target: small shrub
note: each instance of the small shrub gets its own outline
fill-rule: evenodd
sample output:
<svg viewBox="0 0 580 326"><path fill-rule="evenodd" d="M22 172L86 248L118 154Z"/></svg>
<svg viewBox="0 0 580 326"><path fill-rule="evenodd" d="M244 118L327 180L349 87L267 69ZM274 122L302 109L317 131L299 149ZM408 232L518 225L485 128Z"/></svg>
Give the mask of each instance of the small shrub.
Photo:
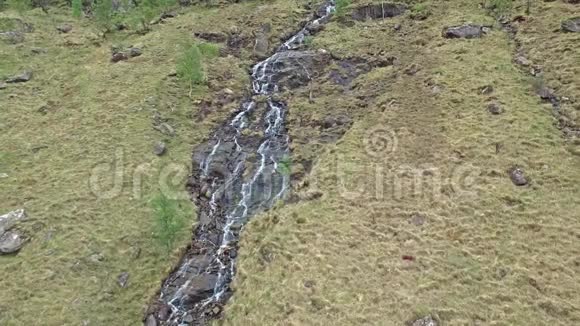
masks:
<svg viewBox="0 0 580 326"><path fill-rule="evenodd" d="M182 80L187 83L191 90L196 85L201 84L205 82L205 75L203 70L202 61L202 54L197 44L193 44L185 52L179 61L177 65L177 71L178 77Z"/></svg>
<svg viewBox="0 0 580 326"><path fill-rule="evenodd" d="M290 156L284 156L277 164L277 172L281 173L283 175L290 175L291 173L291 168L292 162Z"/></svg>
<svg viewBox="0 0 580 326"><path fill-rule="evenodd" d="M338 17L342 17L346 14L347 10L347 9L351 4L351 0L338 0L336 1L335 10L335 15Z"/></svg>
<svg viewBox="0 0 580 326"><path fill-rule="evenodd" d="M77 18L80 18L82 15L82 0L72 0L71 4L72 10L72 15Z"/></svg>
<svg viewBox="0 0 580 326"><path fill-rule="evenodd" d="M169 253L174 247L175 243L184 232L186 232L186 210L180 207L177 201L170 199L161 193L151 201L151 205L154 211L154 235L159 244L165 248Z"/></svg>
<svg viewBox="0 0 580 326"><path fill-rule="evenodd" d="M431 11L427 4L423 3L417 3L419 4L415 4L411 9L411 12L410 17L413 19L417 19L422 20L427 18L431 15Z"/></svg>

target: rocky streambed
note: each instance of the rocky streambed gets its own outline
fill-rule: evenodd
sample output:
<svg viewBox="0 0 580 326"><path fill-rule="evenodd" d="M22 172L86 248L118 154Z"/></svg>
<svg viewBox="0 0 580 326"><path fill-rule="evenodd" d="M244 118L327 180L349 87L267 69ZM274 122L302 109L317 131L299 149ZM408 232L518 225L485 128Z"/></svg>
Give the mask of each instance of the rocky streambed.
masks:
<svg viewBox="0 0 580 326"><path fill-rule="evenodd" d="M284 42L273 55L252 67L252 95L243 100L238 111L216 130L209 140L194 150L192 175L187 185L198 208L199 222L193 233L192 243L178 266L164 282L157 300L151 305L145 320L146 325L202 325L220 316L224 305L232 294L230 284L235 274L235 266L241 230L252 216L269 208L278 201L287 197L290 182L289 167L289 137L285 125L288 105L277 95L285 90L308 84L316 73L331 60L325 51L307 51L301 50L307 37L319 30L328 20L334 10L334 1L330 0L325 2L302 29Z"/></svg>

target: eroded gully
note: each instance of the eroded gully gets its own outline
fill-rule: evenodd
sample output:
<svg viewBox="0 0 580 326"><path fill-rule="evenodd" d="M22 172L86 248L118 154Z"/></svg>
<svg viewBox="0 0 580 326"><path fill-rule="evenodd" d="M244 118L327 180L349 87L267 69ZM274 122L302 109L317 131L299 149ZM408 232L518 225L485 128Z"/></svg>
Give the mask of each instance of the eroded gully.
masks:
<svg viewBox="0 0 580 326"><path fill-rule="evenodd" d="M157 299L150 308L145 321L147 325L202 325L220 316L224 305L232 294L230 284L235 274L235 262L239 245L240 234L244 226L252 216L271 207L274 203L286 197L290 182L286 164L289 154L289 138L285 125L285 120L288 109L286 103L277 99L276 94L281 91L283 80L310 80L312 51L300 51L306 37L327 21L334 10L334 1L326 1L305 27L280 46L273 55L253 66L251 77L253 94L241 103L239 111L218 129L209 140L194 151L192 176L188 184L198 209L199 222L193 232L192 243L178 266L164 282Z"/></svg>

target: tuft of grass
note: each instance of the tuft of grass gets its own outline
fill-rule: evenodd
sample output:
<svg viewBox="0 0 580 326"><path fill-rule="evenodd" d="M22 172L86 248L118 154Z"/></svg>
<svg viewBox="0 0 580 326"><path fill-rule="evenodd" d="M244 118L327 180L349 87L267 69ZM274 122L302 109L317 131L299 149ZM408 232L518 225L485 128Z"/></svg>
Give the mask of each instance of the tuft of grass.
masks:
<svg viewBox="0 0 580 326"><path fill-rule="evenodd" d="M427 18L431 15L431 11L429 5L426 3L418 3L414 5L413 5L411 9L411 13L410 15L412 19L417 19L422 20Z"/></svg>
<svg viewBox="0 0 580 326"><path fill-rule="evenodd" d="M80 18L82 15L82 0L72 0L71 5L72 13L73 17Z"/></svg>
<svg viewBox="0 0 580 326"><path fill-rule="evenodd" d="M202 84L206 81L206 79L202 64L202 52L197 44L193 44L186 49L179 60L177 64L177 73L179 78L184 82L185 82L190 89L190 93L194 86Z"/></svg>
<svg viewBox="0 0 580 326"><path fill-rule="evenodd" d="M154 211L154 235L159 244L165 248L168 253L172 251L178 239L189 231L190 231L186 226L186 221L189 216L189 211L180 206L178 201L170 199L163 193L158 193L151 201L151 205Z"/></svg>
<svg viewBox="0 0 580 326"><path fill-rule="evenodd" d="M335 11L335 15L338 17L343 17L346 13L348 8L351 4L351 0L337 0L336 3Z"/></svg>

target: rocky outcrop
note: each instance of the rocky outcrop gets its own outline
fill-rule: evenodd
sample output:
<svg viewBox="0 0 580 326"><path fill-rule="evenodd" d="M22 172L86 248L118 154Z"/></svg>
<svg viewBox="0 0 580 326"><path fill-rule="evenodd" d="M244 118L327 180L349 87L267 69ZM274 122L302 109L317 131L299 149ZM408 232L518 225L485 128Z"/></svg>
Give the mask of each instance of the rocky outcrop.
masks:
<svg viewBox="0 0 580 326"><path fill-rule="evenodd" d="M354 9L352 15L352 19L359 21L363 21L369 19L381 19L393 17L401 15L407 11L408 9L407 5L398 3L381 3L379 4L371 4L363 6L358 7Z"/></svg>
<svg viewBox="0 0 580 326"><path fill-rule="evenodd" d="M326 65L330 63L330 55L323 51L287 51L280 52L271 57L272 63L265 65L264 76L268 76L268 85L276 85L280 87L280 90L293 89L302 86L307 85L314 76L315 72L322 71Z"/></svg>
<svg viewBox="0 0 580 326"><path fill-rule="evenodd" d="M464 24L466 25L455 26L444 28L442 35L446 38L465 38L469 39L482 37L490 31L491 27L487 26L472 24Z"/></svg>
<svg viewBox="0 0 580 326"><path fill-rule="evenodd" d="M571 18L566 20L562 22L561 27L564 32L571 32L575 33L580 32L580 17L574 17L576 18Z"/></svg>

